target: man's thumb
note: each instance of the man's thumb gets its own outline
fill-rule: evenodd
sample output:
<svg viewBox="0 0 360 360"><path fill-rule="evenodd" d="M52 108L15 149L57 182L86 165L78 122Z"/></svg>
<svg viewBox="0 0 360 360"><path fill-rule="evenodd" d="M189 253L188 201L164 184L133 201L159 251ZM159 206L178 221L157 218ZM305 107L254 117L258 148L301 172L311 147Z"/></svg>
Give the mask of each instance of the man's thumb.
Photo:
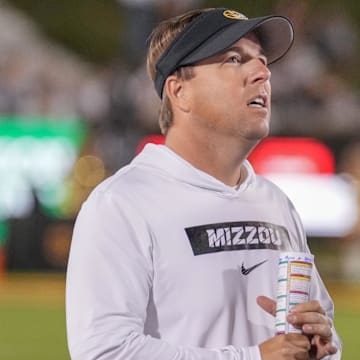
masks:
<svg viewBox="0 0 360 360"><path fill-rule="evenodd" d="M270 314L274 316L275 316L276 312L276 302L270 298L269 298L265 296L258 296L256 299L258 305L264 310Z"/></svg>

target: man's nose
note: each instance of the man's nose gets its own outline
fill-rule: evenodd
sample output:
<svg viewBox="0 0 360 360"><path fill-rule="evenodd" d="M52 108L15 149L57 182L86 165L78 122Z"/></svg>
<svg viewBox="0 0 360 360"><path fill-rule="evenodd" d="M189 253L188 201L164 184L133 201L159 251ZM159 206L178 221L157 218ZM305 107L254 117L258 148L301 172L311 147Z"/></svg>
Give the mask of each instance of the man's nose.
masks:
<svg viewBox="0 0 360 360"><path fill-rule="evenodd" d="M271 72L268 67L264 62L259 59L252 59L249 63L249 65L251 65L250 73L248 78L250 83L263 82L270 80L271 76Z"/></svg>

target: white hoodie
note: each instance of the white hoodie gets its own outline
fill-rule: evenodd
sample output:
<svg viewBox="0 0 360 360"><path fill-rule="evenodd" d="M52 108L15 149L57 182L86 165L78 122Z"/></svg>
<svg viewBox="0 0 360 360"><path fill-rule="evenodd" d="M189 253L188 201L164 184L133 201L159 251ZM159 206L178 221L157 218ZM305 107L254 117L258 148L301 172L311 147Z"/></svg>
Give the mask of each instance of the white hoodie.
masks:
<svg viewBox="0 0 360 360"><path fill-rule="evenodd" d="M303 229L297 214L286 196L273 184L255 174L250 164L246 161L247 177L238 189L226 185L209 175L197 169L163 145L149 144L131 163L106 180L95 189L81 209L75 226L68 267L66 299L68 342L72 360L261 360L258 344L275 335L275 319L256 304L256 296L263 295L276 298L277 268L279 251L309 251ZM333 319L333 304L315 268L312 279L310 298L319 300L329 317ZM334 342L341 348L340 340L334 330ZM340 351L329 359L341 359Z"/></svg>

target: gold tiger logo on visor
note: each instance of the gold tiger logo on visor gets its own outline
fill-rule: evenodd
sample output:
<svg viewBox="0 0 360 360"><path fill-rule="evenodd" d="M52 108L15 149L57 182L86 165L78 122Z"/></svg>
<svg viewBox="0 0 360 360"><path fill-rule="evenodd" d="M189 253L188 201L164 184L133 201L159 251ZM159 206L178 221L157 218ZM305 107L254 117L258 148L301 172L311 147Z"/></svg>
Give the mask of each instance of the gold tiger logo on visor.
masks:
<svg viewBox="0 0 360 360"><path fill-rule="evenodd" d="M248 18L244 15L236 11L232 10L225 10L223 13L224 16L230 19L237 20L248 20Z"/></svg>

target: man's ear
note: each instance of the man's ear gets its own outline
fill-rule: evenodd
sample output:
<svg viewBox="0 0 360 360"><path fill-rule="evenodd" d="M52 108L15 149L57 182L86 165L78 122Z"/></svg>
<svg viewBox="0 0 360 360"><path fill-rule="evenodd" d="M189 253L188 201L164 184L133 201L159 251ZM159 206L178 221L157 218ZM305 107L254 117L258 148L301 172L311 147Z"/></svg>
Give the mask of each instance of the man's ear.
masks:
<svg viewBox="0 0 360 360"><path fill-rule="evenodd" d="M187 112L189 111L189 105L187 101L185 81L182 79L174 75L170 75L166 80L164 87L164 91L166 91L168 97L171 102L173 109L178 108L180 111Z"/></svg>

